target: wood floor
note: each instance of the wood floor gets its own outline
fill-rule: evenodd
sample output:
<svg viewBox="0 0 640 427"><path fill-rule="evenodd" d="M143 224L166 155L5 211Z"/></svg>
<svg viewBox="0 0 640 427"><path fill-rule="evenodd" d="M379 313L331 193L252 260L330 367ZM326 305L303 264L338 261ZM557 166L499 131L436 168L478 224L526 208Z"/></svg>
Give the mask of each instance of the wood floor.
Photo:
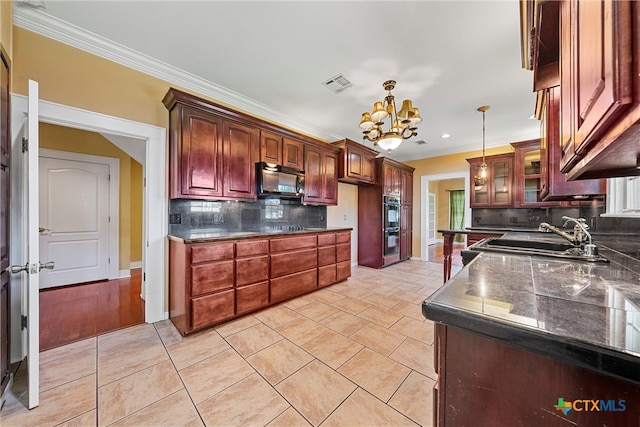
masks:
<svg viewBox="0 0 640 427"><path fill-rule="evenodd" d="M443 263L443 249L444 245L441 243L437 243L428 246L428 258L429 262ZM452 266L461 266L463 265L460 251L466 247L465 243L454 243L452 254Z"/></svg>
<svg viewBox="0 0 640 427"><path fill-rule="evenodd" d="M141 323L144 321L144 302L141 298L141 269L133 269L130 278L88 283L44 290L40 290L40 350L42 351Z"/></svg>

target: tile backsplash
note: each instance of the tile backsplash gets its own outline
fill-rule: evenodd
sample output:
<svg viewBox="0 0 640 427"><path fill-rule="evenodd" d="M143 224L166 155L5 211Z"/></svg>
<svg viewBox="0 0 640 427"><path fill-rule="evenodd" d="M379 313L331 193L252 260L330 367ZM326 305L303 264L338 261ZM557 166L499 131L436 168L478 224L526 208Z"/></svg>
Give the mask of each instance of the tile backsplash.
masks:
<svg viewBox="0 0 640 427"><path fill-rule="evenodd" d="M255 202L229 201L212 201L181 199L170 199L169 204L169 234L176 234L195 231L206 232L219 232L285 230L293 230L303 228L326 228L327 211L326 206L315 206L303 205L300 201L274 198L259 199Z"/></svg>

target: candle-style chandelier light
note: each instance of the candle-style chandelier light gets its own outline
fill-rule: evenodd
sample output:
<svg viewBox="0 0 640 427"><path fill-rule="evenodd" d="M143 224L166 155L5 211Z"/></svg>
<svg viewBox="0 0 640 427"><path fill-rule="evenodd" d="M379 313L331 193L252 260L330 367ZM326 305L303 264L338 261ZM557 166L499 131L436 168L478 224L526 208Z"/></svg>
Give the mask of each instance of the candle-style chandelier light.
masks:
<svg viewBox="0 0 640 427"><path fill-rule="evenodd" d="M417 135L417 125L422 122L422 117L420 116L418 108L414 108L411 100L407 99L402 102L402 107L400 111L396 111L395 98L391 92L395 87L396 83L393 79L383 82L383 87L388 92L383 101L379 101L375 102L371 113L366 112L362 114L361 121L359 126L363 131L363 139L373 142L373 146L378 146L390 153L394 149L398 148L403 140L411 137ZM390 120L390 128L386 131L383 130L384 120L388 117Z"/></svg>

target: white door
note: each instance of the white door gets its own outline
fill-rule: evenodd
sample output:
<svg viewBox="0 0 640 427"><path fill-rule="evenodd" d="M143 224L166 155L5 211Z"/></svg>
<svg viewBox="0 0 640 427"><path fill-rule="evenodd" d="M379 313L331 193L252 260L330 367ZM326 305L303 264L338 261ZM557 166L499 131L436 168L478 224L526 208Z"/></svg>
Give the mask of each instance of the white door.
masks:
<svg viewBox="0 0 640 427"><path fill-rule="evenodd" d="M40 289L64 285L109 279L109 166L105 164L92 163L46 157L40 157L39 167L40 193L39 225L40 235L40 259L52 260L55 264L55 270L42 271L40 281Z"/></svg>
<svg viewBox="0 0 640 427"><path fill-rule="evenodd" d="M434 193L428 193L428 200L427 223L427 245L429 245L437 242L436 233L437 226L436 225L436 198Z"/></svg>
<svg viewBox="0 0 640 427"><path fill-rule="evenodd" d="M26 318L26 327L22 329L23 353L27 358L28 407L31 409L39 405L39 273L42 268L52 268L53 264L44 267L39 260L38 203L38 135L38 124L39 120L38 105L38 83L30 80L28 86L28 103L23 130L23 150L21 183L22 203L20 207L21 233L23 243L21 264L10 266L11 274L20 274L18 280L21 284L22 315Z"/></svg>

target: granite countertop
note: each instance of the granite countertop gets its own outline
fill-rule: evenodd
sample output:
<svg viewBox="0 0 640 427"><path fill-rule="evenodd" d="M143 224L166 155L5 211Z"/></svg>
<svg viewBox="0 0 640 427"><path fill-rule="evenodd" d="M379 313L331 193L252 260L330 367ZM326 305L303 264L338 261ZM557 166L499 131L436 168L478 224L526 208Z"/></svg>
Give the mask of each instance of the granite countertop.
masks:
<svg viewBox="0 0 640 427"><path fill-rule="evenodd" d="M640 383L640 261L598 243L600 254L609 259L610 263L594 263L540 256L519 255L491 252L481 252L464 268L437 291L423 302L422 312L426 318L494 339L529 351L620 378ZM505 233L503 238L556 240L565 242L561 238L549 233L518 233Z"/></svg>
<svg viewBox="0 0 640 427"><path fill-rule="evenodd" d="M202 243L229 240L235 240L248 238L265 237L271 237L287 235L296 235L325 232L346 231L351 231L353 228L335 227L322 228L282 229L267 229L260 231L235 231L213 230L193 230L185 232L169 234L167 238L172 239L179 240L185 243Z"/></svg>

